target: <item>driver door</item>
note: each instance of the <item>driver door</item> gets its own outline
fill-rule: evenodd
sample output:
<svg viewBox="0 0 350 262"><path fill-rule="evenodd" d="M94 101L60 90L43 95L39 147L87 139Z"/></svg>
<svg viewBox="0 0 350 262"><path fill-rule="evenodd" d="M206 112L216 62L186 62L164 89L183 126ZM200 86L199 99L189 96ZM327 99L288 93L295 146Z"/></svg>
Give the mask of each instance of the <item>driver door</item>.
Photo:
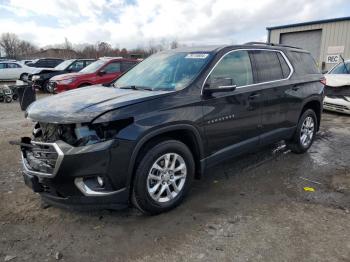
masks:
<svg viewBox="0 0 350 262"><path fill-rule="evenodd" d="M236 86L235 90L229 90L222 92L215 92L211 93L203 90L203 103L204 125L207 141L207 155L210 155L207 162L208 166L230 157L254 146L259 142L259 136L261 132L261 96L260 92L256 86L252 85L254 83L252 67L248 51L240 50L234 51L225 54L211 72L204 85L204 89L213 88L220 89L220 86L216 86L210 83L220 83L220 79L225 79L225 81L229 80Z"/></svg>

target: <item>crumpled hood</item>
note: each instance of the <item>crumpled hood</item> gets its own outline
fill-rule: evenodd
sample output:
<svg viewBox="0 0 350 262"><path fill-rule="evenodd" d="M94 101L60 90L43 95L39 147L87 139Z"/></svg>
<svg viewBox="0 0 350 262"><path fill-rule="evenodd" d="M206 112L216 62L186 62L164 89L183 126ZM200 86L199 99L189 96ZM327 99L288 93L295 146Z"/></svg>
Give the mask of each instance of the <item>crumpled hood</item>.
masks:
<svg viewBox="0 0 350 262"><path fill-rule="evenodd" d="M325 75L326 81L327 86L336 87L346 86L350 86L350 74L327 74Z"/></svg>
<svg viewBox="0 0 350 262"><path fill-rule="evenodd" d="M69 91L59 94L50 96L39 100L31 104L26 111L26 117L38 122L51 123L59 123L63 124L74 123L80 123L89 122L104 112L151 99L152 99L171 92L173 91L153 91L143 90L121 89L109 87L105 87L100 85L95 85Z"/></svg>
<svg viewBox="0 0 350 262"><path fill-rule="evenodd" d="M76 73L68 73L55 76L50 79L50 80L55 81L59 81L72 78L75 77L83 75L83 73L79 73L80 72Z"/></svg>

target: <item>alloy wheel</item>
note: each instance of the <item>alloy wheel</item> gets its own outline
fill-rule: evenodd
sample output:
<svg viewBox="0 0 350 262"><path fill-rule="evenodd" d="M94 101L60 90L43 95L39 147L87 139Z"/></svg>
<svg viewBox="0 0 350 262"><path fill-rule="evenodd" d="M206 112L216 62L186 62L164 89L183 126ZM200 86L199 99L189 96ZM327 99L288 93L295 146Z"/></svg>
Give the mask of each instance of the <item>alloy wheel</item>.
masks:
<svg viewBox="0 0 350 262"><path fill-rule="evenodd" d="M187 168L186 164L184 160L179 154L175 153L167 153L158 158L153 164L148 174L147 181L147 188L148 192L152 199L159 203L163 203L168 202L177 197L183 188L185 184L187 173Z"/></svg>
<svg viewBox="0 0 350 262"><path fill-rule="evenodd" d="M314 120L311 116L307 116L309 117L306 117L302 125L300 133L300 140L301 144L305 147L309 146L312 141L314 134L315 124Z"/></svg>

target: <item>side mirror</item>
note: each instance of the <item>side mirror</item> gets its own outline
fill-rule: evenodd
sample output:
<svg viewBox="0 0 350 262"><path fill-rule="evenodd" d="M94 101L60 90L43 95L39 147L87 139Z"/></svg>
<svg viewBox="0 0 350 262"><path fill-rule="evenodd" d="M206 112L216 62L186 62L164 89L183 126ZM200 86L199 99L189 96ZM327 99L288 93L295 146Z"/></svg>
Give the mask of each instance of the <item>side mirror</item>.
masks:
<svg viewBox="0 0 350 262"><path fill-rule="evenodd" d="M236 88L237 87L232 78L225 78L221 77L219 78L215 78L212 80L207 82L204 86L204 93L209 94L217 92L227 92L234 91Z"/></svg>
<svg viewBox="0 0 350 262"><path fill-rule="evenodd" d="M322 74L327 74L328 72L328 70L324 70L323 69Z"/></svg>
<svg viewBox="0 0 350 262"><path fill-rule="evenodd" d="M106 74L107 72L103 70L100 70L97 74L100 76L102 76Z"/></svg>

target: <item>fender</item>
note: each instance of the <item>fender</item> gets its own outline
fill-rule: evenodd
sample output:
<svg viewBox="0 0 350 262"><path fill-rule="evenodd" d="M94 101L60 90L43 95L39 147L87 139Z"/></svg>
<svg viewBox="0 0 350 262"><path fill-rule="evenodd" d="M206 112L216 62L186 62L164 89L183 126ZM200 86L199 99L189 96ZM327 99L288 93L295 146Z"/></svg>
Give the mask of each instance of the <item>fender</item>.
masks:
<svg viewBox="0 0 350 262"><path fill-rule="evenodd" d="M204 155L203 140L198 129L193 126L194 125L186 124L173 124L173 125L162 127L156 130L150 132L145 135L140 139L138 140L131 156L128 168L128 181L127 185L129 186L131 185L131 181L133 178L133 172L136 160L137 157L143 145L151 139L157 136L165 133L171 131L181 130L185 130L189 131L193 133L197 143L199 151L199 159L203 159Z"/></svg>

